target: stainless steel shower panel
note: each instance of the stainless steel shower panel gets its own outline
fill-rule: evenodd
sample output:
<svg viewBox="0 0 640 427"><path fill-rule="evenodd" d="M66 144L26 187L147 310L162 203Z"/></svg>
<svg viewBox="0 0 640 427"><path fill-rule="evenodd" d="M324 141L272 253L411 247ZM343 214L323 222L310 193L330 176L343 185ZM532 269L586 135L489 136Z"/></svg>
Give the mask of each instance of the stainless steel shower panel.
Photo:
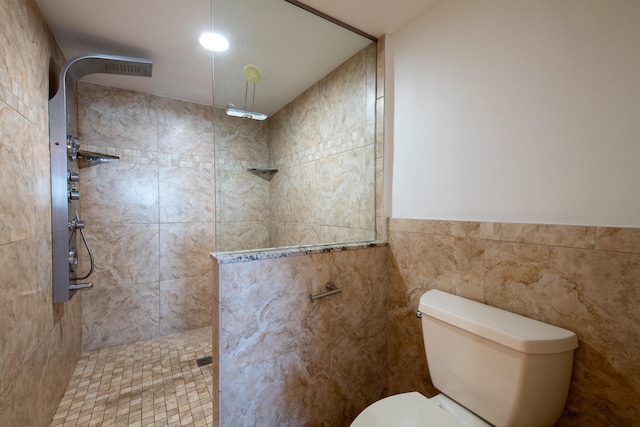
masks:
<svg viewBox="0 0 640 427"><path fill-rule="evenodd" d="M96 73L151 77L153 62L147 59L98 54L76 56L65 63L60 74L58 92L49 102L49 119L51 170L52 248L52 271L53 303L68 301L79 287L71 283L76 277L75 270L77 255L75 233L81 223L84 228L84 223L76 215L77 209L76 202L82 197L78 188L79 176L77 160L80 143L77 136L74 93L77 82L86 75Z"/></svg>

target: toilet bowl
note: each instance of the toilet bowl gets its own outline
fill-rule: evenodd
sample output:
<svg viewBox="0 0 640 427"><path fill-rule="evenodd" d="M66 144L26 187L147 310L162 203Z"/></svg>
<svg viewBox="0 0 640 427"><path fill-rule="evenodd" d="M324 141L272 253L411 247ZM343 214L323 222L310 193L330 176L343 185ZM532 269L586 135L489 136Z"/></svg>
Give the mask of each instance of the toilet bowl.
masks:
<svg viewBox="0 0 640 427"><path fill-rule="evenodd" d="M571 375L574 349L578 346L577 337L573 332L477 302L432 289L421 296L419 308L422 321L423 338L430 375L434 386L443 393L430 399L416 392L398 394L375 402L358 415L350 427L396 426L401 427L484 427L493 425L501 427L538 427L553 426L559 418L566 402Z"/></svg>

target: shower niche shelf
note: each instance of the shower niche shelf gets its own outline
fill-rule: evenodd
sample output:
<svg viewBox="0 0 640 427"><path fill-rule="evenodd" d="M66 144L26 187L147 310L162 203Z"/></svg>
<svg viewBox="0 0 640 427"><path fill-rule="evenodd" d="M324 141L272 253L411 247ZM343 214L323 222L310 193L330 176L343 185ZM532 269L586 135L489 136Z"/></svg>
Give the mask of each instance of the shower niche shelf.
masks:
<svg viewBox="0 0 640 427"><path fill-rule="evenodd" d="M258 168L247 168L247 170L255 175L260 177L268 181L270 181L273 177L278 171L278 169L274 168L256 167Z"/></svg>

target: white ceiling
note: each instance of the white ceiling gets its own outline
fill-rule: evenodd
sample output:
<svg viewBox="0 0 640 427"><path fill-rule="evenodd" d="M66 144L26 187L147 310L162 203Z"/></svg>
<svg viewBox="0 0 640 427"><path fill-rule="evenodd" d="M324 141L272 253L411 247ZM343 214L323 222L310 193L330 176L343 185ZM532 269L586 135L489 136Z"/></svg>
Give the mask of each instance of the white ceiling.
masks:
<svg viewBox="0 0 640 427"><path fill-rule="evenodd" d="M200 34L211 29L211 0L35 0L67 59L81 54L99 53L148 58L154 61L153 78L93 74L83 80L209 105L212 104L211 54L196 42ZM241 71L250 62L262 69L262 79L256 86L255 110L272 114L367 44L369 41L281 0L214 0L214 28L229 38L231 45L230 51L215 55L215 106L225 106L229 101L244 107L245 81ZM306 4L374 36L391 33L438 0L303 0Z"/></svg>

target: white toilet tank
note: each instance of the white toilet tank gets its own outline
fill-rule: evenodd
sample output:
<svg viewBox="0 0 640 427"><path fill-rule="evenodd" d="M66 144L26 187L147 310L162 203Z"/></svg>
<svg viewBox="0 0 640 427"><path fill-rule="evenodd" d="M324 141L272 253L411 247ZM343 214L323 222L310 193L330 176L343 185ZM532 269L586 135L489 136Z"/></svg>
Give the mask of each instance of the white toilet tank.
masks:
<svg viewBox="0 0 640 427"><path fill-rule="evenodd" d="M578 345L577 337L573 332L493 307L440 291L430 290L421 297L419 309L422 313L423 334L429 369L434 386L454 400L496 426L553 426L562 413L568 392L572 368L573 352Z"/></svg>

